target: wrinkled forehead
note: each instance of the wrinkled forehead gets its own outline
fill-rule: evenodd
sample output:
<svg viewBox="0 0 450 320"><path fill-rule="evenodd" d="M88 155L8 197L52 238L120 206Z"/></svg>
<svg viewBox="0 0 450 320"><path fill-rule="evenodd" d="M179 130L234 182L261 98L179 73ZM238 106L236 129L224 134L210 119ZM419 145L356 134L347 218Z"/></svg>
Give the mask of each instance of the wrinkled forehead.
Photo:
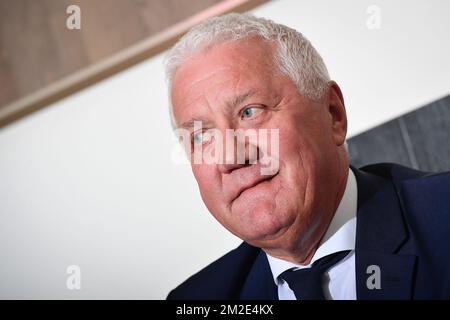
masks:
<svg viewBox="0 0 450 320"><path fill-rule="evenodd" d="M181 110L187 110L193 105L198 105L202 103L220 103L224 100L229 100L248 91L259 91L266 90L271 87L274 77L278 72L274 60L274 48L273 44L257 39L247 39L234 42L223 43L189 57L178 69L173 78L171 96L175 118L179 118Z"/></svg>

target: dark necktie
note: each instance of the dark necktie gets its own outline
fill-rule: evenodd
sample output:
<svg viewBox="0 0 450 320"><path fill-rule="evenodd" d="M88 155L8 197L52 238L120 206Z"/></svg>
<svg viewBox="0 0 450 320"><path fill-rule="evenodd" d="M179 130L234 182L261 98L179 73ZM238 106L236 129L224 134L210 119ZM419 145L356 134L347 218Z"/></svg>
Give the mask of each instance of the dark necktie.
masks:
<svg viewBox="0 0 450 320"><path fill-rule="evenodd" d="M284 272L278 277L286 281L298 300L325 300L325 298L322 287L322 278L324 273L334 265L344 258L350 251L347 250L334 253L326 256L314 262L310 268L299 269L297 270L291 269Z"/></svg>

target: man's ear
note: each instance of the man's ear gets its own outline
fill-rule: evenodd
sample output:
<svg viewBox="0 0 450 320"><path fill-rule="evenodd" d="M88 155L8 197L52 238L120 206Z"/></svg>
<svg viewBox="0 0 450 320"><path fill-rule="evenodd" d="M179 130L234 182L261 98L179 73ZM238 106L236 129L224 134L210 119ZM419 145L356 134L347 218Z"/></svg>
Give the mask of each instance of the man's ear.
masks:
<svg viewBox="0 0 450 320"><path fill-rule="evenodd" d="M328 100L328 111L330 115L332 123L332 129L334 141L337 146L342 145L345 141L346 136L347 132L347 119L344 100L341 90L337 83L334 81L329 81Z"/></svg>

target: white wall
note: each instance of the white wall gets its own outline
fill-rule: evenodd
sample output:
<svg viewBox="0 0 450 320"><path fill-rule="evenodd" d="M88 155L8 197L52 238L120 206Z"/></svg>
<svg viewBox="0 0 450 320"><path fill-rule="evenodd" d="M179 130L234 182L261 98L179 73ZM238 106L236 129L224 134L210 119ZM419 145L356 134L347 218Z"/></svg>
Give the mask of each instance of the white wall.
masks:
<svg viewBox="0 0 450 320"><path fill-rule="evenodd" d="M0 130L0 298L164 298L170 289L193 273L238 244L239 240L228 233L210 216L202 203L194 180L187 166L173 164L172 153L175 143L172 139L169 122L161 56L157 56L94 86L65 99L48 108ZM440 97L450 92L450 44L448 40L450 1L305 1L284 0L269 3L255 10L255 14L271 18L300 30L310 39L323 56L333 77L341 85L346 99L350 126L348 134L353 135ZM66 285L68 265L80 265L82 290L67 290ZM381 30L369 30L366 26L367 6L377 4L381 10Z"/></svg>

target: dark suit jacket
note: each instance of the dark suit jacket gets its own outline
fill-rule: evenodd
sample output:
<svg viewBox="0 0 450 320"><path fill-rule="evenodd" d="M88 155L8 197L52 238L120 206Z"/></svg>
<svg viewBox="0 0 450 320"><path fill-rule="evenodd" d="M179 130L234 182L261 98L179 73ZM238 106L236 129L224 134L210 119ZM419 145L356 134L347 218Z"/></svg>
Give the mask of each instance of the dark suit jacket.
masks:
<svg viewBox="0 0 450 320"><path fill-rule="evenodd" d="M355 253L357 299L450 299L450 173L431 174L418 171L395 164L385 163L357 169L351 167L356 176L358 191L357 223ZM277 288L274 282L266 255L261 249L253 247L244 242L238 247L194 275L169 293L167 299L277 299ZM367 281L372 272L366 269L371 265L380 266L381 289L367 287Z"/></svg>

